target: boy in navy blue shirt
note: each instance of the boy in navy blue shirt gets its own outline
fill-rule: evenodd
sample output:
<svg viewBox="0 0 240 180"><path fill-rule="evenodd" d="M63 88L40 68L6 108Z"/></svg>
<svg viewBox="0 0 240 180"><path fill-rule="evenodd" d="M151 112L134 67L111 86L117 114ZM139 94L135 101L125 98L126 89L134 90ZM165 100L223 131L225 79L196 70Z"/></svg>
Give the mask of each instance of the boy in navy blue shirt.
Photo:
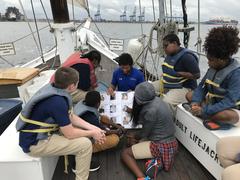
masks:
<svg viewBox="0 0 240 180"><path fill-rule="evenodd" d="M134 91L136 86L140 83L144 81L144 77L143 73L139 70L133 67L133 60L130 54L126 53L122 53L118 58L118 63L120 67L114 71L112 79L111 85L108 89L108 93L111 95L114 95L114 91L116 90L121 91L127 91L131 90Z"/></svg>
<svg viewBox="0 0 240 180"><path fill-rule="evenodd" d="M76 163L76 180L86 180L88 179L90 163L92 152L92 144L89 138L91 137L95 139L96 143L105 143L105 132L99 128L88 123L74 114L70 110L72 107L72 101L69 93L70 93L76 90L78 84L79 76L77 71L71 68L61 67L56 71L54 84L49 84L40 89L29 101L24 107L18 120L16 126L17 130L20 131L19 136L19 144L25 153L27 153L31 156L38 157L69 155L75 155ZM73 122L75 126L72 125ZM61 131L61 134L58 132Z"/></svg>

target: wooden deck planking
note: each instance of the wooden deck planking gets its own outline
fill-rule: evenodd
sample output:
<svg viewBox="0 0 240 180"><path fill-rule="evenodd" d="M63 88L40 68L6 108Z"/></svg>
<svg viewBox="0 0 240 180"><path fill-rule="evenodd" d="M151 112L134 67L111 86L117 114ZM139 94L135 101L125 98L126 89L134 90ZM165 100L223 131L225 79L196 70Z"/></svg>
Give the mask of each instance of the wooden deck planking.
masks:
<svg viewBox="0 0 240 180"><path fill-rule="evenodd" d="M167 180L216 180L196 159L179 143L179 151L175 159L172 169L168 172L161 171L156 179ZM89 180L137 180L134 176L123 164L120 159L121 148L110 150L96 154L95 158L99 159L100 163L101 163L101 167L98 171L94 172L90 172ZM75 178L74 174L70 170L68 175L64 174L63 169L64 167L63 158L60 158L56 169L54 175L53 180L74 180ZM144 168L145 160L139 160L138 163L142 169Z"/></svg>

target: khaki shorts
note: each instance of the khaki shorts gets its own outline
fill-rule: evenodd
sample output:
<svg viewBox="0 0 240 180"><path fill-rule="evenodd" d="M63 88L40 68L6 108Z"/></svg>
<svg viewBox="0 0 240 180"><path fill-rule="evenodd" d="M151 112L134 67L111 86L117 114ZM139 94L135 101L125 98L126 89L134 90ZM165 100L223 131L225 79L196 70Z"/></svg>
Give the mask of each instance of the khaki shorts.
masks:
<svg viewBox="0 0 240 180"><path fill-rule="evenodd" d="M141 142L136 144L131 147L132 149L133 154L135 159L142 159L153 158L153 157L150 150L150 145L151 141L143 141L145 142Z"/></svg>
<svg viewBox="0 0 240 180"><path fill-rule="evenodd" d="M169 89L168 92L166 92L163 96L163 101L164 101L171 105L175 106L182 103L187 102L186 97L185 97L188 92L192 90L188 88L183 88L185 87L178 89ZM156 94L159 95L160 95L160 89L162 88L160 84L160 81L159 80L152 82L152 83L155 89Z"/></svg>

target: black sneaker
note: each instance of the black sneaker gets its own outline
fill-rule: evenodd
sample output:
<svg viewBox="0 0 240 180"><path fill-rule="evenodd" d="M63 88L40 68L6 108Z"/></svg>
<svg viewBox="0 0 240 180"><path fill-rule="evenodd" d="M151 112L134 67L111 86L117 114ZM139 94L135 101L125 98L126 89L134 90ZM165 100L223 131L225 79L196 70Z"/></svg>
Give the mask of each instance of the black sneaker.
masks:
<svg viewBox="0 0 240 180"><path fill-rule="evenodd" d="M185 110L189 112L191 112L191 107L190 103L183 103L182 105Z"/></svg>
<svg viewBox="0 0 240 180"><path fill-rule="evenodd" d="M90 166L90 170L88 171L92 172L97 171L99 168L100 170L100 163L96 160L92 160Z"/></svg>

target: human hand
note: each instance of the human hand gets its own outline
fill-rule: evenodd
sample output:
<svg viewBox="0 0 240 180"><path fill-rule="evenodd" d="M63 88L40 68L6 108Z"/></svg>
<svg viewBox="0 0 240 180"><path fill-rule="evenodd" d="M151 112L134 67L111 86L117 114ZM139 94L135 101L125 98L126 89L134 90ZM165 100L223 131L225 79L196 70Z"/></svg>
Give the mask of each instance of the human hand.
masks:
<svg viewBox="0 0 240 180"><path fill-rule="evenodd" d="M103 144L106 140L106 138L105 133L107 133L103 130L99 129L95 129L94 131L93 129L93 135L92 136L96 143L101 144Z"/></svg>
<svg viewBox="0 0 240 180"><path fill-rule="evenodd" d="M191 110L192 114L196 116L200 116L202 113L202 107L198 104L194 104L196 103L192 104L191 105Z"/></svg>
<svg viewBox="0 0 240 180"><path fill-rule="evenodd" d="M126 134L127 130L122 126L123 125L117 124L117 129L118 133L120 136L124 134Z"/></svg>
<svg viewBox="0 0 240 180"><path fill-rule="evenodd" d="M194 77L192 73L188 72L177 72L178 75L185 78L189 79L193 79Z"/></svg>
<svg viewBox="0 0 240 180"><path fill-rule="evenodd" d="M131 108L126 105L125 105L123 109L123 111L128 112L126 113L131 113L132 112L132 108Z"/></svg>
<svg viewBox="0 0 240 180"><path fill-rule="evenodd" d="M107 91L107 95L108 94L111 96L115 96L115 93L113 88L111 87L109 87Z"/></svg>

